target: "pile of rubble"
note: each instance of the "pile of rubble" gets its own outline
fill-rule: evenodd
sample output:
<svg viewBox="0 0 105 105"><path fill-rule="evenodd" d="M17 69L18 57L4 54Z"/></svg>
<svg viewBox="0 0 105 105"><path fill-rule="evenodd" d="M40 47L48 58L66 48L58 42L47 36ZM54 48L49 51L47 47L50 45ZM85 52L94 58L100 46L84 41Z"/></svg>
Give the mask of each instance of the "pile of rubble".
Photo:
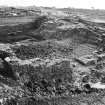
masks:
<svg viewBox="0 0 105 105"><path fill-rule="evenodd" d="M82 56L78 58L74 58L76 59L73 61L72 60L71 67L73 70L73 82L74 80L73 85L75 91L76 91L75 89L78 89L78 91L85 92L98 92L100 90L104 90L105 88L105 80L104 82L105 76L105 53L103 52L98 51L94 51L92 55L88 55Z"/></svg>

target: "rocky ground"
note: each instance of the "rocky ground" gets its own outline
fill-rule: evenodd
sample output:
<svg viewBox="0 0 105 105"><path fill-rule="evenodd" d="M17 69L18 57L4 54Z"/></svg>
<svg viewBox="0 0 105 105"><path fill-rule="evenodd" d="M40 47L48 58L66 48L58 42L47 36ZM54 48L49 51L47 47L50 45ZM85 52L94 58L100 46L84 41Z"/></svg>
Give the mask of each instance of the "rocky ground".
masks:
<svg viewBox="0 0 105 105"><path fill-rule="evenodd" d="M37 16L33 22L25 24L21 24L13 26L1 26L0 29L0 71L0 104L3 105L105 105L105 94L104 90L105 86L105 51L104 47L105 35L105 22L102 23L94 21L90 21L89 18L83 18L83 15L74 14L72 13L68 14L61 10L45 9L41 9L42 12Z"/></svg>

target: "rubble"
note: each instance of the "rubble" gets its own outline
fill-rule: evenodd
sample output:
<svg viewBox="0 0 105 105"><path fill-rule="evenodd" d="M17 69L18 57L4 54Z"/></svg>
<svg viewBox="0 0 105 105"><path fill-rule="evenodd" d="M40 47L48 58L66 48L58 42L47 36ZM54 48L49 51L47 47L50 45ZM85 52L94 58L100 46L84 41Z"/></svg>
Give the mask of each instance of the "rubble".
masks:
<svg viewBox="0 0 105 105"><path fill-rule="evenodd" d="M94 92L98 93L95 89L99 90L105 88L105 79L104 75L105 71L105 66L104 37L104 26L97 23L88 21L80 16L81 15L77 16L72 14L67 14L61 11L56 9L52 9L44 10L44 9L37 11L37 10L34 11L30 10L24 11L23 9L19 11L26 13L30 11L33 15L35 11L36 11L38 16L34 22L25 24L24 25L8 26L1 28L0 33L0 39L2 42L0 45L0 94L3 94L0 98L0 102L3 103L4 98L4 102L8 102L9 104L26 105L27 103L36 104L43 104L47 105L51 104L52 105L57 103L51 103L53 99L53 101L60 97L62 102L62 96L65 100L65 97L69 97L69 100L67 104L70 104L70 97L74 98L75 97L84 93L88 95ZM14 7L12 14L11 13L11 9L9 14L13 15L17 16L18 8L17 11ZM58 105L63 105L60 101ZM5 40L3 39L5 35ZM26 14L29 15L31 14Z"/></svg>
<svg viewBox="0 0 105 105"><path fill-rule="evenodd" d="M94 56L90 55L86 55L79 58L77 58L75 59L86 66L95 65L97 62L97 60Z"/></svg>

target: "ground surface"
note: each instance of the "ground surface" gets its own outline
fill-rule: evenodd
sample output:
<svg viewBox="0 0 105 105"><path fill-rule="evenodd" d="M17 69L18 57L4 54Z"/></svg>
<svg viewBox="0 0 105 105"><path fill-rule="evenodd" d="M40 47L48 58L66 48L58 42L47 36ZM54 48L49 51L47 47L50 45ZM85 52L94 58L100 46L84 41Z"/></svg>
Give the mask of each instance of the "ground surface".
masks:
<svg viewBox="0 0 105 105"><path fill-rule="evenodd" d="M105 29L104 10L99 10L63 9L46 8L42 7L38 8L37 7L33 8L27 8L18 9L14 8L6 9L0 9L5 12L0 12L0 72L0 103L3 105L105 105L105 47L104 43L105 41ZM25 14L21 16L20 15L16 16L10 16L11 13L19 14L23 14L23 10L25 10ZM31 10L31 14L29 14Z"/></svg>

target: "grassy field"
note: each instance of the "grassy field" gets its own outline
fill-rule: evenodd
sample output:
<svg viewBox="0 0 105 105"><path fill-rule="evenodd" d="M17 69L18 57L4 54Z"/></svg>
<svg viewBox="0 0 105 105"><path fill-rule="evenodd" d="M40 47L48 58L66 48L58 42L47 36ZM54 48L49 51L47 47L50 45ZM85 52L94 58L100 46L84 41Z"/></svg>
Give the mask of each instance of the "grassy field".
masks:
<svg viewBox="0 0 105 105"><path fill-rule="evenodd" d="M84 18L85 18L92 21L96 22L100 23L98 22L103 23L104 22L105 24L105 10L101 10L95 9L97 10L93 9L82 9L68 8L63 8L65 9L60 9L63 11L68 14L76 14L83 17Z"/></svg>
<svg viewBox="0 0 105 105"><path fill-rule="evenodd" d="M22 17L12 17L4 18L0 18L0 26L8 25L12 25L23 24L28 22L32 22L36 17L37 16L26 16Z"/></svg>

